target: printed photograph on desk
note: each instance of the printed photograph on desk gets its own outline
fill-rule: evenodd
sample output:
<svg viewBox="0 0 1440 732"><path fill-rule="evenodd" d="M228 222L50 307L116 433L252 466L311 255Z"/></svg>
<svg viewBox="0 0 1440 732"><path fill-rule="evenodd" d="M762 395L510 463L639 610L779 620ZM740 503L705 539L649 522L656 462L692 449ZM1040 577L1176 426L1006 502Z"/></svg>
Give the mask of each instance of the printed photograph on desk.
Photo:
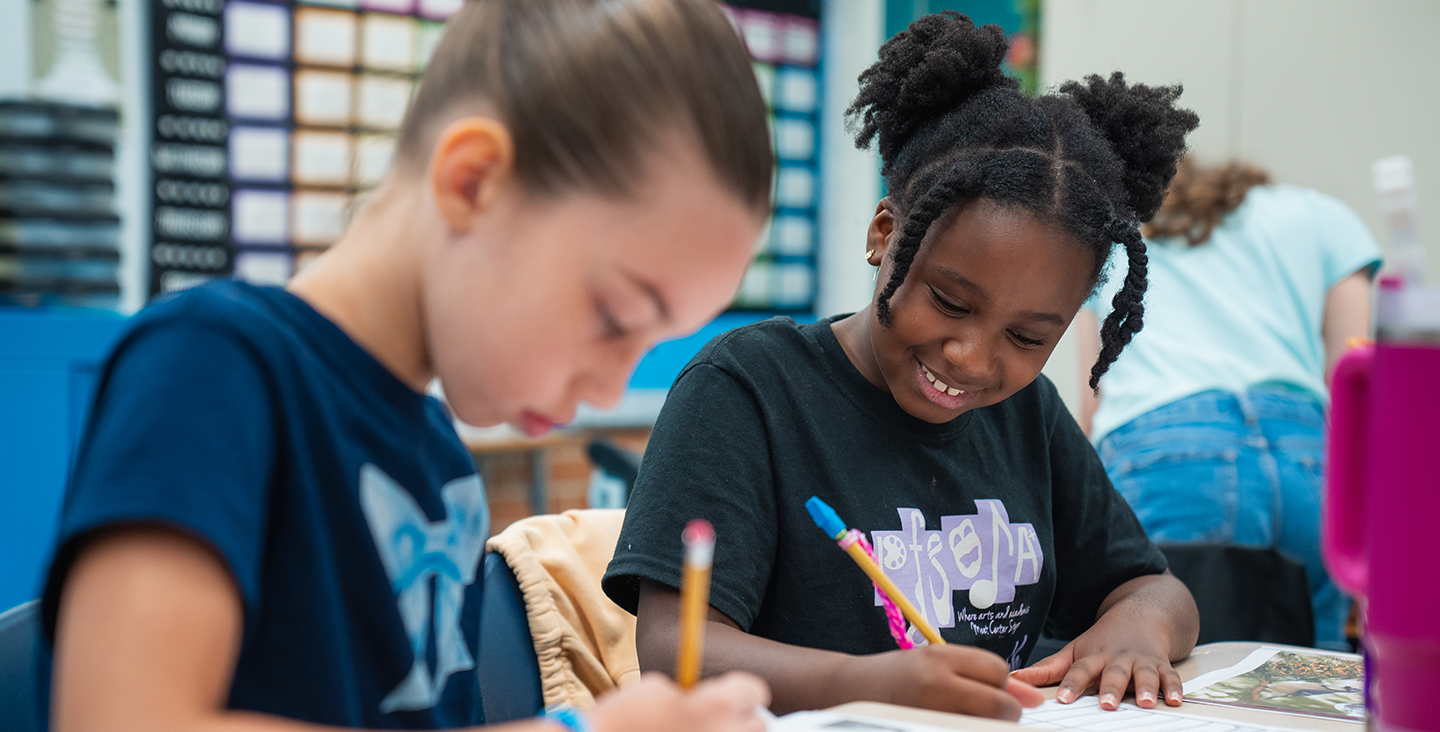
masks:
<svg viewBox="0 0 1440 732"><path fill-rule="evenodd" d="M1363 720L1365 716L1363 701L1363 662L1360 656L1319 651L1300 651L1263 646L1237 665L1201 676L1185 685L1185 701L1232 706L1338 719Z"/></svg>

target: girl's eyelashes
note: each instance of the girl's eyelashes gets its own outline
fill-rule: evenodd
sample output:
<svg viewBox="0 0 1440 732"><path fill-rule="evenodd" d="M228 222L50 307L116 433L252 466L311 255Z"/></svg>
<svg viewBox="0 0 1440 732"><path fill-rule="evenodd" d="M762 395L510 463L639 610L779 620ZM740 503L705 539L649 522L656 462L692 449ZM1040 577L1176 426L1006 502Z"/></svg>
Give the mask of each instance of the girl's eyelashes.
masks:
<svg viewBox="0 0 1440 732"><path fill-rule="evenodd" d="M597 299L595 303L596 311L601 325L602 333L606 339L615 340L623 339L628 333L615 317L609 307L601 300Z"/></svg>
<svg viewBox="0 0 1440 732"><path fill-rule="evenodd" d="M1025 348L1036 348L1045 344L1044 339L1033 339L1023 336L1012 330L1010 334L1017 344Z"/></svg>
<svg viewBox="0 0 1440 732"><path fill-rule="evenodd" d="M932 298L940 309L949 314L958 316L968 314L970 309L960 304L952 302L932 286L929 288Z"/></svg>

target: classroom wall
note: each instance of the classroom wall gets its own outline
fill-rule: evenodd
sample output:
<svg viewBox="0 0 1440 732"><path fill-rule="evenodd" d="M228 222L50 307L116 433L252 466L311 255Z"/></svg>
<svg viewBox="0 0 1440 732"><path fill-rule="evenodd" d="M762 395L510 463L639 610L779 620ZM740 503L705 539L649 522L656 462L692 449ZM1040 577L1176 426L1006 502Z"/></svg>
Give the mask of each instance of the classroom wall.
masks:
<svg viewBox="0 0 1440 732"><path fill-rule="evenodd" d="M1191 138L1193 150L1206 162L1240 158L1266 167L1277 181L1316 188L1339 197L1359 214L1384 246L1388 246L1371 187L1370 163L1376 158L1403 153L1413 157L1421 205L1419 234L1427 249L1429 282L1440 285L1440 92L1440 3L1433 0L1045 0L1041 23L1040 74L1042 87L1051 87L1063 80L1120 69L1133 81L1185 85L1182 102L1200 114L1201 126ZM1073 337L1067 334L1045 370L1074 410L1080 391Z"/></svg>
<svg viewBox="0 0 1440 732"><path fill-rule="evenodd" d="M821 316L855 311L868 305L873 287L873 268L863 259L866 233L881 192L878 156L870 151L856 149L844 121L844 111L858 92L858 75L877 60L883 37L884 3L880 0L827 0L822 17L822 93L819 225L819 275L816 313Z"/></svg>
<svg viewBox="0 0 1440 732"><path fill-rule="evenodd" d="M28 93L33 74L33 51L31 37L31 0L0 0L0 17L8 20L0 24L0 99L21 98Z"/></svg>

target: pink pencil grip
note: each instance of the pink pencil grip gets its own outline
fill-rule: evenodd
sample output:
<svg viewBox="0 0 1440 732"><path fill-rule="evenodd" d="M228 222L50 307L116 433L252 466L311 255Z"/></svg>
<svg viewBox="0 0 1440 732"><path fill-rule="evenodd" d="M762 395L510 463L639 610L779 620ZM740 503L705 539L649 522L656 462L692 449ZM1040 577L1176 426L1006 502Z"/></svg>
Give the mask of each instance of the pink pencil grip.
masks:
<svg viewBox="0 0 1440 732"><path fill-rule="evenodd" d="M1332 380L1332 396L1326 478L1326 502L1324 516L1324 545L1326 561L1332 577L1341 588L1353 596L1365 596L1369 582L1365 488L1369 396L1376 346L1366 345L1350 349L1338 362Z"/></svg>

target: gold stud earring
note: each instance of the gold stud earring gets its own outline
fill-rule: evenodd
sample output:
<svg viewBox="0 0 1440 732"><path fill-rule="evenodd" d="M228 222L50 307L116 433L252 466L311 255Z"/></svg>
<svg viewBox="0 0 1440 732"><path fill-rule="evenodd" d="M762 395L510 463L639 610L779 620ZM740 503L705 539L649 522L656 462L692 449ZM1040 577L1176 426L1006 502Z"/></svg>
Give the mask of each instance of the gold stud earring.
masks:
<svg viewBox="0 0 1440 732"><path fill-rule="evenodd" d="M868 250L865 254L865 258L867 262L871 262L870 261L875 253L875 250Z"/></svg>

